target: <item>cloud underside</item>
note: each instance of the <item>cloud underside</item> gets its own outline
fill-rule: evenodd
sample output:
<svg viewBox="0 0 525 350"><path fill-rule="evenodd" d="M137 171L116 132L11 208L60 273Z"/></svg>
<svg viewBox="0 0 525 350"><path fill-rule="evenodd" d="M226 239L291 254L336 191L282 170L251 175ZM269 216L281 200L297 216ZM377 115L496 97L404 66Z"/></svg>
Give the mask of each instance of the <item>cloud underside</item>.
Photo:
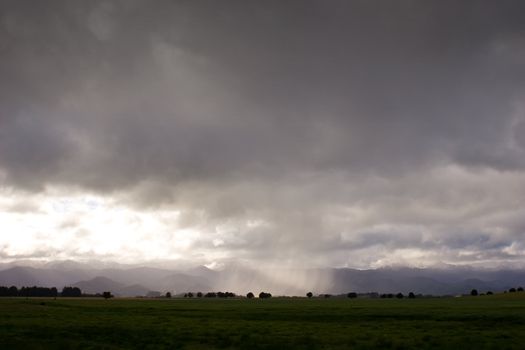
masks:
<svg viewBox="0 0 525 350"><path fill-rule="evenodd" d="M428 265L440 263L483 264L522 264L524 251L525 145L525 28L519 14L525 10L519 1L460 3L403 1L394 3L361 1L239 2L100 1L88 2L56 1L39 4L6 1L0 7L0 178L2 185L0 212L4 222L0 239L0 259L43 258L95 258L134 261L175 258L201 262L241 260L250 262L279 261L299 264L371 267L398 264Z"/></svg>

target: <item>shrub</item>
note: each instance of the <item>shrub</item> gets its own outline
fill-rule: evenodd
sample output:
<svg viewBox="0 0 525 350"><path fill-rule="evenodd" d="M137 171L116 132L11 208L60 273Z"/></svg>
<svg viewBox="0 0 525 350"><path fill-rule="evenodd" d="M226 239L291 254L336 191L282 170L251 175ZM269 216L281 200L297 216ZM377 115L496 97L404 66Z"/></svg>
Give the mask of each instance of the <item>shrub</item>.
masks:
<svg viewBox="0 0 525 350"><path fill-rule="evenodd" d="M254 298L254 294L252 292L248 292L250 293L247 293L246 297L249 299L250 299Z"/></svg>
<svg viewBox="0 0 525 350"><path fill-rule="evenodd" d="M470 293L471 296L478 296L478 291L476 289L472 289Z"/></svg>
<svg viewBox="0 0 525 350"><path fill-rule="evenodd" d="M305 295L309 298L312 298L313 294L312 292L309 292Z"/></svg>
<svg viewBox="0 0 525 350"><path fill-rule="evenodd" d="M357 293L353 292L351 292L347 294L347 297L350 298L357 298Z"/></svg>
<svg viewBox="0 0 525 350"><path fill-rule="evenodd" d="M259 298L263 299L270 298L273 296L270 293L262 292L259 294Z"/></svg>

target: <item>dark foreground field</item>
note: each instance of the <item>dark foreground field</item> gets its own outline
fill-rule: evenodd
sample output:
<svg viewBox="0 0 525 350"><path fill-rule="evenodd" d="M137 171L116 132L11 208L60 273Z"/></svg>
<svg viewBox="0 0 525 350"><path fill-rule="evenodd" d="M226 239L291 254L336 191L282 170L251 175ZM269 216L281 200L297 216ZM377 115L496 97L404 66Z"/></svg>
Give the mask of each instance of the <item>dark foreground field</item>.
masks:
<svg viewBox="0 0 525 350"><path fill-rule="evenodd" d="M46 349L50 348L71 349L79 348L110 349L130 348L143 349L172 348L202 349L217 348L272 349L314 349L319 348L354 349L525 349L525 297L523 292L503 295L442 299L372 299L310 299L233 300L177 299L166 300L122 299L105 300L93 299L0 299L0 349Z"/></svg>

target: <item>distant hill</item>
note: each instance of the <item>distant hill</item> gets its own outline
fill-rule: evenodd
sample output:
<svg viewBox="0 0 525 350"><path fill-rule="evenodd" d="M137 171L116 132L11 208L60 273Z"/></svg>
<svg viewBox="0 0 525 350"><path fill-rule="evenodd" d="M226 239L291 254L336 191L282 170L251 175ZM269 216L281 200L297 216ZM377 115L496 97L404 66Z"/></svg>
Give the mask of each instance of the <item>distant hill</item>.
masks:
<svg viewBox="0 0 525 350"><path fill-rule="evenodd" d="M106 277L98 276L94 278L86 281L81 281L72 285L79 288L85 293L92 294L101 293L105 291L109 291L113 293L120 289L125 287L125 285L114 281Z"/></svg>
<svg viewBox="0 0 525 350"><path fill-rule="evenodd" d="M159 282L165 279L176 271L171 270L147 267L133 267L125 269L119 268L114 268L97 270L97 275L107 277L115 281L128 285L139 284L149 288L152 290L157 290Z"/></svg>
<svg viewBox="0 0 525 350"><path fill-rule="evenodd" d="M126 296L134 297L137 296L144 296L148 294L151 290L143 286L138 284L134 284L134 285L127 286L116 291L115 294Z"/></svg>
<svg viewBox="0 0 525 350"><path fill-rule="evenodd" d="M149 289L143 286L136 284L128 286L118 282L112 280L106 277L98 276L94 278L86 281L81 281L74 284L73 286L80 288L84 293L91 294L102 293L109 290L112 294L119 296L142 296L146 295L149 291Z"/></svg>
<svg viewBox="0 0 525 350"><path fill-rule="evenodd" d="M204 292L213 291L214 289L211 284L210 281L202 277L195 276L191 276L186 274L180 273L176 273L166 277L159 282L159 290L163 290L172 291L175 293L183 293L189 291L199 291Z"/></svg>
<svg viewBox="0 0 525 350"><path fill-rule="evenodd" d="M411 292L424 294L443 295L448 295L467 293L473 288L483 291L493 291L504 290L516 285L525 285L525 271L489 271L465 269L438 270L426 269L402 269L355 270L351 269L334 269L333 285L329 289L335 293L343 293L349 290L360 292L375 291L381 293L399 292L406 293Z"/></svg>
<svg viewBox="0 0 525 350"><path fill-rule="evenodd" d="M12 267L7 269L0 272L0 281L2 285L9 286L13 285L16 286L42 286L46 287L50 286L51 281L47 280L44 276L41 276L40 271L36 269L28 267Z"/></svg>
<svg viewBox="0 0 525 350"><path fill-rule="evenodd" d="M63 286L70 285L80 280L93 277L89 272L90 271L74 269L76 270L58 270L42 268L36 268L24 266L16 266L0 271L0 285L10 286L13 285L18 287L25 286L32 286L55 287L61 289Z"/></svg>

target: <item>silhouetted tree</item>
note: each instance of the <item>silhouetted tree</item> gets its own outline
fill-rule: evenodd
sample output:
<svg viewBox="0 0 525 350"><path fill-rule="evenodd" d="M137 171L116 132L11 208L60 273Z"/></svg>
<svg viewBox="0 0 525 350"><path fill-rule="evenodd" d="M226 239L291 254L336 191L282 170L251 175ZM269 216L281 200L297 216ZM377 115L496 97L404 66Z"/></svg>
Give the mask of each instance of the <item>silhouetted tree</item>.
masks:
<svg viewBox="0 0 525 350"><path fill-rule="evenodd" d="M59 294L55 287L50 288L46 287L37 287L39 286L26 287L24 286L19 289L14 286L9 287L4 286L0 286L0 297L5 297L10 296L17 297L15 296L32 297L55 297Z"/></svg>
<svg viewBox="0 0 525 350"><path fill-rule="evenodd" d="M403 297L405 296L401 293L397 293L396 296L396 298L401 299L405 298Z"/></svg>
<svg viewBox="0 0 525 350"><path fill-rule="evenodd" d="M171 298L172 296L171 292L167 292L166 294L166 298Z"/></svg>
<svg viewBox="0 0 525 350"><path fill-rule="evenodd" d="M324 298L330 298L331 296L331 294L324 294Z"/></svg>
<svg viewBox="0 0 525 350"><path fill-rule="evenodd" d="M16 286L11 286L10 288L9 286L8 292L8 296L18 296L18 290Z"/></svg>
<svg viewBox="0 0 525 350"><path fill-rule="evenodd" d="M416 297L414 293L412 292L410 292L408 296L409 299L414 299Z"/></svg>
<svg viewBox="0 0 525 350"><path fill-rule="evenodd" d="M34 286L32 287L21 287L21 288L17 293L18 296L29 297L56 297L58 293L57 294L57 289L53 287L54 288L40 287ZM4 289L4 294L9 293L9 289L6 288L8 287L3 287Z"/></svg>
<svg viewBox="0 0 525 350"><path fill-rule="evenodd" d="M357 298L357 293L353 292L349 292L347 295L348 298Z"/></svg>
<svg viewBox="0 0 525 350"><path fill-rule="evenodd" d="M517 288L518 293L519 292L523 292L524 291L523 286L522 288L521 286Z"/></svg>
<svg viewBox="0 0 525 350"><path fill-rule="evenodd" d="M478 291L476 289L472 289L470 293L471 296L478 296Z"/></svg>
<svg viewBox="0 0 525 350"><path fill-rule="evenodd" d="M208 298L213 298L217 297L217 294L214 292L210 292L206 293L205 297Z"/></svg>
<svg viewBox="0 0 525 350"><path fill-rule="evenodd" d="M198 292L197 295L198 299L199 298L203 297L203 293L202 292Z"/></svg>
<svg viewBox="0 0 525 350"><path fill-rule="evenodd" d="M493 292L491 291L487 291L487 293L485 294L489 295L493 295Z"/></svg>
<svg viewBox="0 0 525 350"><path fill-rule="evenodd" d="M188 298L193 298L193 293L192 292L188 292L187 295Z"/></svg>
<svg viewBox="0 0 525 350"><path fill-rule="evenodd" d="M312 298L313 297L313 293L311 292L309 292L305 295L309 298Z"/></svg>
<svg viewBox="0 0 525 350"><path fill-rule="evenodd" d="M108 299L112 298L114 296L110 293L112 292L106 291L102 293L103 298L107 300Z"/></svg>
<svg viewBox="0 0 525 350"><path fill-rule="evenodd" d="M254 294L252 292L248 292L250 293L247 293L246 297L249 299L250 299L254 298Z"/></svg>
<svg viewBox="0 0 525 350"><path fill-rule="evenodd" d="M64 287L61 293L61 296L64 297L80 297L82 293L81 294L81 290L77 287Z"/></svg>
<svg viewBox="0 0 525 350"><path fill-rule="evenodd" d="M511 293L515 293L516 291L516 289L514 288L510 288L509 291Z"/></svg>
<svg viewBox="0 0 525 350"><path fill-rule="evenodd" d="M259 298L262 299L270 298L273 296L270 293L262 292L259 294Z"/></svg>

